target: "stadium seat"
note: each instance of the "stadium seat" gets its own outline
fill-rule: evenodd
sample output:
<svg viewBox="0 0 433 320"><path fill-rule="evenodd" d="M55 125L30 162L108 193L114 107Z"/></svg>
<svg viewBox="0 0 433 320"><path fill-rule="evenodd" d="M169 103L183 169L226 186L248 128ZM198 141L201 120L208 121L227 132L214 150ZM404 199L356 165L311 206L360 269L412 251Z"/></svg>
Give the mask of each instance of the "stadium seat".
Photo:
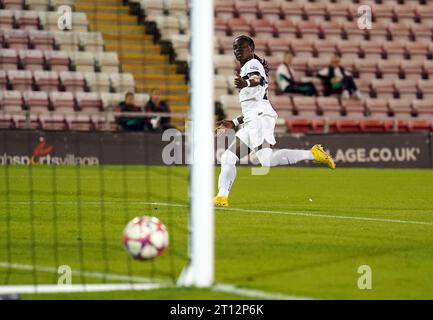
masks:
<svg viewBox="0 0 433 320"><path fill-rule="evenodd" d="M224 55L214 55L214 59L215 69L217 70L217 74L228 75L232 75L235 66L235 62L233 54L226 54Z"/></svg>
<svg viewBox="0 0 433 320"><path fill-rule="evenodd" d="M403 79L405 80L399 79L395 79L394 82L395 88L399 95L400 99L410 99L408 100L415 99L417 96L417 89L415 81L411 79Z"/></svg>
<svg viewBox="0 0 433 320"><path fill-rule="evenodd" d="M314 40L313 45L313 47L318 57L319 57L328 61L337 53L337 50L335 40L331 40L327 39L328 40Z"/></svg>
<svg viewBox="0 0 433 320"><path fill-rule="evenodd" d="M3 90L1 93L1 104L2 110L7 112L10 113L21 113L23 108L23 101L21 92L16 90Z"/></svg>
<svg viewBox="0 0 433 320"><path fill-rule="evenodd" d="M433 98L433 79L426 80L418 79L417 83L416 83L418 90L421 94L424 100L432 100Z"/></svg>
<svg viewBox="0 0 433 320"><path fill-rule="evenodd" d="M421 118L433 119L433 101L424 99L425 100L412 100L411 105L413 112L417 114L418 117Z"/></svg>
<svg viewBox="0 0 433 320"><path fill-rule="evenodd" d="M255 41L256 43L257 38L272 38L274 35L274 28L271 22L266 19L260 19L258 20L252 20L250 26L251 24L251 29L254 36L256 37Z"/></svg>
<svg viewBox="0 0 433 320"><path fill-rule="evenodd" d="M94 53L94 54L96 65L100 70L101 72L112 73L118 73L119 71L119 63L120 65L119 58L116 52L108 52L104 51L106 52L98 52Z"/></svg>
<svg viewBox="0 0 433 320"><path fill-rule="evenodd" d="M120 93L114 93L102 92L100 95L102 101L103 109L106 110L110 109L114 110L124 98L124 95Z"/></svg>
<svg viewBox="0 0 433 320"><path fill-rule="evenodd" d="M398 20L398 22L404 22L408 23L411 22L415 22L417 16L416 11L416 6L413 2L409 2L407 1L403 4L396 5L395 0L393 0L394 6L393 11Z"/></svg>
<svg viewBox="0 0 433 320"><path fill-rule="evenodd" d="M220 17L226 19L235 17L234 16L235 10L234 5L234 1L232 0L227 0L223 1L216 1L214 5L216 17Z"/></svg>
<svg viewBox="0 0 433 320"><path fill-rule="evenodd" d="M43 52L39 50L20 50L19 52L19 56L22 66L27 70L43 70L44 68L44 59Z"/></svg>
<svg viewBox="0 0 433 320"><path fill-rule="evenodd" d="M226 21L227 20L220 16L216 16L214 19L214 24L215 36L218 37L225 37L228 33L228 29Z"/></svg>
<svg viewBox="0 0 433 320"><path fill-rule="evenodd" d="M14 114L12 117L14 123L14 127L18 129L29 129L33 130L40 129L40 123L37 115L33 114L30 114L27 116L23 114Z"/></svg>
<svg viewBox="0 0 433 320"><path fill-rule="evenodd" d="M388 31L391 36L393 40L395 40L399 39L408 41L414 39L412 38L412 34L409 23L391 23L389 24L388 25Z"/></svg>
<svg viewBox="0 0 433 320"><path fill-rule="evenodd" d="M8 48L13 49L27 49L28 47L28 32L25 30L18 30L12 29L10 30L4 30L4 40L8 47Z"/></svg>
<svg viewBox="0 0 433 320"><path fill-rule="evenodd" d="M341 116L342 112L342 110L338 100L336 97L317 97L316 100L318 109L320 113L327 117L336 118Z"/></svg>
<svg viewBox="0 0 433 320"><path fill-rule="evenodd" d="M4 70L0 70L0 90L5 90L7 87L7 80L6 71Z"/></svg>
<svg viewBox="0 0 433 320"><path fill-rule="evenodd" d="M342 133L355 133L360 131L360 120L356 119L339 119L335 121L335 123L336 131Z"/></svg>
<svg viewBox="0 0 433 320"><path fill-rule="evenodd" d="M388 102L388 106L390 111L395 117L400 118L409 118L411 117L413 112L411 106L411 100L395 99L389 99Z"/></svg>
<svg viewBox="0 0 433 320"><path fill-rule="evenodd" d="M278 2L272 1L258 1L257 7L258 11L258 14L260 18L265 18L271 21L279 20L279 19L282 14L280 10L280 5Z"/></svg>
<svg viewBox="0 0 433 320"><path fill-rule="evenodd" d="M377 74L377 64L376 60L364 59L358 59L354 60L354 67L356 71L360 78L370 81L370 80L375 78Z"/></svg>
<svg viewBox="0 0 433 320"><path fill-rule="evenodd" d="M180 34L180 31L179 18L175 16L160 15L162 16L156 16L155 21L156 23L159 31L161 35L161 40L162 40L166 41L170 39L170 35L175 34Z"/></svg>
<svg viewBox="0 0 433 320"><path fill-rule="evenodd" d="M48 113L49 102L47 93L46 92L40 91L24 91L23 94L24 102L28 110L33 113Z"/></svg>
<svg viewBox="0 0 433 320"><path fill-rule="evenodd" d="M390 79L372 79L371 81L371 85L373 92L377 97L382 98L393 98L395 90L394 89L394 80Z"/></svg>
<svg viewBox="0 0 433 320"><path fill-rule="evenodd" d="M179 16L183 16L187 14L188 9L187 2L183 0L165 0L164 3L164 8L167 12L168 10L169 15Z"/></svg>
<svg viewBox="0 0 433 320"><path fill-rule="evenodd" d="M374 23L374 27L370 30L366 29L367 33L368 33L368 37L370 40L383 41L387 41L391 39L390 36L388 28L388 24L381 20L378 21Z"/></svg>
<svg viewBox="0 0 433 320"><path fill-rule="evenodd" d="M92 52L73 51L75 52L70 52L69 56L72 63L72 66L74 66L76 71L85 72L93 72L95 69L95 60L93 55Z"/></svg>
<svg viewBox="0 0 433 320"><path fill-rule="evenodd" d="M68 55L67 52L61 51L45 51L44 54L46 63L50 70L53 70L59 72L64 71L68 71L70 68L70 60Z"/></svg>
<svg viewBox="0 0 433 320"><path fill-rule="evenodd" d="M293 96L293 106L296 111L297 115L301 117L313 117L317 116L318 113L316 101L316 98L312 97Z"/></svg>
<svg viewBox="0 0 433 320"><path fill-rule="evenodd" d="M347 117L352 118L363 118L365 115L365 106L364 101L355 100L351 99L343 99L341 102L343 110Z"/></svg>
<svg viewBox="0 0 433 320"><path fill-rule="evenodd" d="M65 130L67 129L67 125L64 114L49 113L44 114L38 115L38 118L42 129L45 130Z"/></svg>
<svg viewBox="0 0 433 320"><path fill-rule="evenodd" d="M18 90L22 91L27 90L31 90L32 88L33 83L32 78L32 74L30 71L26 70L9 70L7 71L8 79L9 83L10 83L13 90Z"/></svg>
<svg viewBox="0 0 433 320"><path fill-rule="evenodd" d="M304 5L304 12L308 20L321 21L327 19L327 15L328 13L326 9L326 3L324 2L306 2Z"/></svg>
<svg viewBox="0 0 433 320"><path fill-rule="evenodd" d="M359 58L360 52L360 42L356 40L345 40L343 41L337 41L336 44L338 54L344 58L352 58L354 59Z"/></svg>
<svg viewBox="0 0 433 320"><path fill-rule="evenodd" d="M118 124L116 123L114 115L110 113L105 113L103 114L94 114L90 116L91 118L92 127L96 130L109 131L113 131L118 130Z"/></svg>
<svg viewBox="0 0 433 320"><path fill-rule="evenodd" d="M89 131L93 129L94 127L91 117L92 116L88 114L78 113L72 113L74 114L69 114L65 116L66 123L69 130L78 131Z"/></svg>
<svg viewBox="0 0 433 320"><path fill-rule="evenodd" d="M39 90L49 92L54 91L58 91L59 89L59 79L58 75L56 71L34 71L34 76L35 84L36 86Z"/></svg>
<svg viewBox="0 0 433 320"><path fill-rule="evenodd" d="M89 91L101 93L102 92L109 92L110 90L110 86L109 75L106 73L102 73L86 72L84 75L86 81L87 87L91 90Z"/></svg>
<svg viewBox="0 0 433 320"><path fill-rule="evenodd" d="M238 16L243 16L241 17L247 20L250 21L257 19L258 13L257 2L259 1L253 0L236 0L234 4L235 11L235 15Z"/></svg>
<svg viewBox="0 0 433 320"><path fill-rule="evenodd" d="M285 54L284 53L288 52L290 48L290 40L285 37L283 38L271 38L267 39L267 41L268 51L273 55L277 55L281 57Z"/></svg>
<svg viewBox="0 0 433 320"><path fill-rule="evenodd" d="M305 58L312 57L314 54L313 40L309 39L298 39L294 38L290 40L290 44L291 52L297 57L303 57Z"/></svg>
<svg viewBox="0 0 433 320"><path fill-rule="evenodd" d="M181 61L188 61L189 57L189 38L191 38L187 35L176 34L172 34L170 38L174 49L176 53L176 60ZM213 39L216 40L218 39Z"/></svg>
<svg viewBox="0 0 433 320"><path fill-rule="evenodd" d="M283 95L277 96L273 95L270 99L271 104L278 114L279 117L284 118L289 118L293 116L294 112L292 103L290 97L287 95Z"/></svg>
<svg viewBox="0 0 433 320"><path fill-rule="evenodd" d="M25 0L25 4L30 10L41 11L48 11L49 9L50 4L50 0Z"/></svg>
<svg viewBox="0 0 433 320"><path fill-rule="evenodd" d="M150 98L149 94L141 93L136 93L135 96L135 104L141 108L143 110L145 110L145 106L149 100Z"/></svg>
<svg viewBox="0 0 433 320"><path fill-rule="evenodd" d="M244 18L231 18L227 20L227 25L230 36L231 35L234 37L245 34L247 35L251 35L251 28L246 19Z"/></svg>
<svg viewBox="0 0 433 320"><path fill-rule="evenodd" d="M304 39L309 39L314 40L319 38L320 34L320 26L319 22L313 21L298 21L297 24L297 31L300 36Z"/></svg>
<svg viewBox="0 0 433 320"><path fill-rule="evenodd" d="M21 0L2 0L1 3L3 8L9 10L19 10L23 9L23 1Z"/></svg>
<svg viewBox="0 0 433 320"><path fill-rule="evenodd" d="M78 35L78 39L82 48L85 48L86 51L95 52L105 51L104 50L104 43L101 32L79 32Z"/></svg>
<svg viewBox="0 0 433 320"><path fill-rule="evenodd" d="M312 131L312 123L311 119L303 118L294 118L290 119L287 119L286 122L288 132L293 133L304 133Z"/></svg>
<svg viewBox="0 0 433 320"><path fill-rule="evenodd" d="M59 27L58 26L58 20L59 16L58 16L57 12L39 12L39 17L41 24L45 26L45 30L54 31L58 31ZM88 22L86 14L82 12L72 12L72 24L74 32L88 32Z"/></svg>
<svg viewBox="0 0 433 320"><path fill-rule="evenodd" d="M320 21L319 28L320 30L320 34L322 38L330 40L341 40L343 36L343 32L341 23L336 21Z"/></svg>
<svg viewBox="0 0 433 320"><path fill-rule="evenodd" d="M51 104L55 111L59 113L67 114L71 114L74 113L74 101L73 94L70 92L50 92L49 95L49 99Z"/></svg>
<svg viewBox="0 0 433 320"><path fill-rule="evenodd" d="M388 22L395 21L396 19L393 8L391 5L385 3L385 4L372 3L371 7L374 21L384 21Z"/></svg>
<svg viewBox="0 0 433 320"><path fill-rule="evenodd" d="M388 120L374 119L361 119L360 122L360 128L362 132L387 132L392 130L392 122Z"/></svg>
<svg viewBox="0 0 433 320"><path fill-rule="evenodd" d="M308 71L309 69L309 74L314 74L314 75L322 69L328 66L329 65L329 61L319 58L314 58L310 57L307 61Z"/></svg>
<svg viewBox="0 0 433 320"><path fill-rule="evenodd" d="M14 128L14 123L11 115L9 114L0 113L0 129L10 129ZM0 94L1 96L1 92Z"/></svg>
<svg viewBox="0 0 433 320"><path fill-rule="evenodd" d="M417 5L415 9L417 16L419 16L421 22L430 21L433 19L433 8L429 5Z"/></svg>
<svg viewBox="0 0 433 320"><path fill-rule="evenodd" d="M28 34L29 38L30 46L35 49L40 50L53 50L55 41L54 36L51 32L47 31L37 30L30 30Z"/></svg>
<svg viewBox="0 0 433 320"><path fill-rule="evenodd" d="M29 30L38 30L40 27L39 16L37 11L17 10L14 13L15 20L20 29Z"/></svg>
<svg viewBox="0 0 433 320"><path fill-rule="evenodd" d="M53 31L55 40L55 43L59 46L61 50L66 51L78 51L80 48L80 42L78 37L78 33L75 32Z"/></svg>
<svg viewBox="0 0 433 320"><path fill-rule="evenodd" d="M432 129L432 125L430 120L424 119L414 119L408 121L408 126L409 132L425 131L429 131Z"/></svg>
<svg viewBox="0 0 433 320"><path fill-rule="evenodd" d="M414 23L410 24L410 29L412 37L417 41L421 42L432 41L432 37L433 35L432 30L432 26L426 23L416 24L418 23Z"/></svg>
<svg viewBox="0 0 433 320"><path fill-rule="evenodd" d="M228 119L232 119L235 117L239 116L240 112L241 112L239 104L239 97L234 95L223 95L220 97L220 101L226 114L226 118Z"/></svg>
<svg viewBox="0 0 433 320"><path fill-rule="evenodd" d="M382 45L382 41L376 40L377 41L372 40L370 41L361 41L360 44L360 50L362 54L362 56L366 59L374 60L378 60L382 58L383 52Z"/></svg>
<svg viewBox="0 0 433 320"><path fill-rule="evenodd" d="M12 29L14 24L14 15L12 10L0 10L0 26L1 30L6 29Z"/></svg>
<svg viewBox="0 0 433 320"><path fill-rule="evenodd" d="M135 81L132 73L110 73L109 76L110 82L113 89L118 93L124 93L129 91L131 92L135 92Z"/></svg>
<svg viewBox="0 0 433 320"><path fill-rule="evenodd" d="M358 28L357 24L356 24L352 22L342 22L343 36L344 39L353 40L363 41L363 40L367 39L368 34L366 30L360 29Z"/></svg>
<svg viewBox="0 0 433 320"><path fill-rule="evenodd" d="M219 101L220 96L228 94L228 88L227 77L224 75L219 74L214 76L214 99L217 101Z"/></svg>
<svg viewBox="0 0 433 320"><path fill-rule="evenodd" d="M400 77L400 60L379 60L377 66L379 74L381 75L383 79L399 79Z"/></svg>
<svg viewBox="0 0 433 320"><path fill-rule="evenodd" d="M299 21L305 17L305 13L303 9L304 5L302 3L296 2L292 2L282 1L281 4L281 11L286 19L291 19L294 21Z"/></svg>
<svg viewBox="0 0 433 320"><path fill-rule="evenodd" d="M421 78L424 72L423 71L423 62L418 60L401 60L400 64L400 68L406 79L411 79L416 80Z"/></svg>
<svg viewBox="0 0 433 320"><path fill-rule="evenodd" d="M406 55L406 50L405 45L406 41L403 41L395 40L391 42L384 42L383 45L383 51L387 59L403 59Z"/></svg>
<svg viewBox="0 0 433 320"><path fill-rule="evenodd" d="M385 99L373 99L367 98L365 101L365 106L367 115L374 118L379 119L384 119L389 118L389 113L390 113L388 105L388 101Z"/></svg>
<svg viewBox="0 0 433 320"><path fill-rule="evenodd" d="M81 72L77 72L61 71L59 74L60 80L62 85L65 89L66 91L75 92L81 92L85 90L85 83L83 74Z"/></svg>
<svg viewBox="0 0 433 320"><path fill-rule="evenodd" d="M81 112L94 114L100 112L102 108L102 102L98 93L92 92L93 93L83 92L76 92L75 96L77 103L78 108Z"/></svg>
<svg viewBox="0 0 433 320"><path fill-rule="evenodd" d="M297 28L295 22L290 18L291 19L283 20L275 20L274 23L274 27L279 37L280 38L287 37L285 38L289 37L292 39L296 37L297 35Z"/></svg>
<svg viewBox="0 0 433 320"><path fill-rule="evenodd" d="M433 79L433 61L429 60L424 60L423 63L423 72L429 79Z"/></svg>
<svg viewBox="0 0 433 320"><path fill-rule="evenodd" d="M428 43L422 42L423 41L419 41L415 42L405 42L405 48L407 53L411 60L419 60L423 61L428 58L429 50Z"/></svg>

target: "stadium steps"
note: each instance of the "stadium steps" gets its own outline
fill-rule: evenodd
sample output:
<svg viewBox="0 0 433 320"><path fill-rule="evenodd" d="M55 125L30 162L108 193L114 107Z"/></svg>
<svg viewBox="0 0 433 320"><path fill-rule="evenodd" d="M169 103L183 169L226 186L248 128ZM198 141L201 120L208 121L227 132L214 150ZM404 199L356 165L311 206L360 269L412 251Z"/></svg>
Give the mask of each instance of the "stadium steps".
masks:
<svg viewBox="0 0 433 320"><path fill-rule="evenodd" d="M89 21L89 30L94 31L101 32L104 37L105 50L118 52L122 72L129 72L133 74L136 84L136 91L147 93L154 88L159 88L164 99L168 101L173 111L180 112L184 112L188 110L189 97L188 92L188 87L185 83L185 76L176 73L176 65L170 63L168 55L161 54L161 46L153 43L153 35L146 34L145 25L138 25L138 17L129 13L129 7L123 4L122 0L93 0L89 1L81 0L75 0L76 11L82 11L86 13ZM184 127L184 117L172 117L172 123L181 129Z"/></svg>

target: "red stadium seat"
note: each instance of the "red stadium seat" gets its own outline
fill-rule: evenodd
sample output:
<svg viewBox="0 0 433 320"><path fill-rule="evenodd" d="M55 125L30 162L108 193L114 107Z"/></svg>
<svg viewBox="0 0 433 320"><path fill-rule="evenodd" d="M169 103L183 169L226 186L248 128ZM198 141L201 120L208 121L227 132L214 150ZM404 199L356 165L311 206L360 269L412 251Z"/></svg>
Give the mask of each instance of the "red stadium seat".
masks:
<svg viewBox="0 0 433 320"><path fill-rule="evenodd" d="M303 117L312 116L316 116L317 114L317 110L316 99L312 97L303 97L295 96L294 95L293 100L294 107L298 115Z"/></svg>
<svg viewBox="0 0 433 320"><path fill-rule="evenodd" d="M243 34L251 34L251 29L246 19L242 18L231 18L227 20L227 24L229 31L230 35L237 36Z"/></svg>
<svg viewBox="0 0 433 320"><path fill-rule="evenodd" d="M433 98L433 79L425 80L419 79L416 84L419 92L421 93L424 100L432 100Z"/></svg>
<svg viewBox="0 0 433 320"><path fill-rule="evenodd" d="M415 80L420 78L423 74L423 62L418 60L402 60L400 63L400 68L406 79L413 79Z"/></svg>
<svg viewBox="0 0 433 320"><path fill-rule="evenodd" d="M319 21L322 20L322 21L326 19L327 15L326 7L326 3L324 2L306 2L304 6L304 11L307 16L309 20Z"/></svg>
<svg viewBox="0 0 433 320"><path fill-rule="evenodd" d="M371 82L371 86L373 91L377 97L382 98L393 98L395 90L394 89L394 80L390 79L372 79Z"/></svg>
<svg viewBox="0 0 433 320"><path fill-rule="evenodd" d="M398 80L394 80L394 82L395 88L398 93L400 98L403 99L409 99L409 100L413 99L417 97L417 90L416 83L411 79L404 79L406 80L396 79Z"/></svg>
<svg viewBox="0 0 433 320"><path fill-rule="evenodd" d="M428 45L429 44L421 41L416 41L418 42L405 42L405 49L411 60L419 60L424 61L428 56L429 50Z"/></svg>
<svg viewBox="0 0 433 320"><path fill-rule="evenodd" d="M235 14L249 21L256 19L257 19L258 13L257 2L259 1L253 0L237 0L234 5L235 9Z"/></svg>
<svg viewBox="0 0 433 320"><path fill-rule="evenodd" d="M306 58L308 57L312 57L314 52L313 43L313 41L309 39L291 39L290 42L290 47L295 56L301 56Z"/></svg>
<svg viewBox="0 0 433 320"><path fill-rule="evenodd" d="M281 11L285 17L285 20L289 18L293 20L300 21L305 15L303 8L305 6L301 3L297 2L291 2L283 1L285 2L281 2Z"/></svg>
<svg viewBox="0 0 433 320"><path fill-rule="evenodd" d="M258 4L258 13L261 18L264 18L269 19L272 21L278 20L282 14L280 9L280 5L278 2L270 1L259 1Z"/></svg>
<svg viewBox="0 0 433 320"><path fill-rule="evenodd" d="M362 132L387 132L392 130L392 122L387 120L373 119L362 119L364 120L360 120L360 128Z"/></svg>
<svg viewBox="0 0 433 320"><path fill-rule="evenodd" d="M419 118L424 118L433 119L433 101L424 99L425 100L412 100L412 110L416 113Z"/></svg>
<svg viewBox="0 0 433 320"><path fill-rule="evenodd" d="M280 38L285 37L296 37L297 33L297 28L295 22L290 19L286 19L288 20L276 20L274 23L274 27L276 31Z"/></svg>
<svg viewBox="0 0 433 320"><path fill-rule="evenodd" d="M379 60L377 65L379 73L381 74L383 79L399 79L400 73L400 60Z"/></svg>
<svg viewBox="0 0 433 320"><path fill-rule="evenodd" d="M318 109L323 115L327 117L336 118L341 116L342 110L338 100L336 97L317 97L316 102L317 100L317 105Z"/></svg>
<svg viewBox="0 0 433 320"><path fill-rule="evenodd" d="M361 50L363 56L367 59L377 60L381 58L383 54L382 43L382 41L375 40L377 41L361 41L360 44L360 52Z"/></svg>
<svg viewBox="0 0 433 320"><path fill-rule="evenodd" d="M331 39L338 40L342 39L343 33L342 25L340 22L334 21L320 21L319 27L321 36L326 39Z"/></svg>
<svg viewBox="0 0 433 320"><path fill-rule="evenodd" d="M232 0L226 0L224 1L216 1L214 5L215 7L215 12L217 17L221 17L226 19L234 17L235 10L234 5L234 1Z"/></svg>
<svg viewBox="0 0 433 320"><path fill-rule="evenodd" d="M425 131L430 131L432 128L432 124L430 120L424 119L417 119L415 120L410 120L408 123L408 128L410 132Z"/></svg>
<svg viewBox="0 0 433 320"><path fill-rule="evenodd" d="M286 123L287 125L288 132L293 133L304 133L308 132L312 130L312 123L311 119L299 118L294 118L290 119L287 119Z"/></svg>
<svg viewBox="0 0 433 320"><path fill-rule="evenodd" d="M360 51L360 42L356 40L346 40L342 41L338 41L336 44L339 55L340 55L344 58L352 58L354 59L359 57Z"/></svg>
<svg viewBox="0 0 433 320"><path fill-rule="evenodd" d="M395 40L391 42L384 42L383 45L383 50L387 59L402 59L406 56L405 41L399 41Z"/></svg>
<svg viewBox="0 0 433 320"><path fill-rule="evenodd" d="M305 39L318 39L320 34L320 25L318 22L314 21L298 21L297 24L297 28L298 32L304 40Z"/></svg>
<svg viewBox="0 0 433 320"><path fill-rule="evenodd" d="M266 19L259 19L257 20L252 20L251 23L251 27L253 35L256 37L268 38L272 38L275 32L274 33L274 28L271 22Z"/></svg>
<svg viewBox="0 0 433 320"><path fill-rule="evenodd" d="M389 112L388 101L385 99L373 99L367 98L365 102L366 113L370 116L374 118L381 118L381 119L390 117L389 116Z"/></svg>
<svg viewBox="0 0 433 320"><path fill-rule="evenodd" d="M341 101L343 110L347 117L354 118L361 118L365 116L365 105L364 101L355 100L351 99L344 99Z"/></svg>
<svg viewBox="0 0 433 320"><path fill-rule="evenodd" d="M335 40L315 40L313 43L313 47L317 54L320 58L328 60L337 53L337 50Z"/></svg>
<svg viewBox="0 0 433 320"><path fill-rule="evenodd" d="M360 121L357 119L339 119L335 121L336 131L342 133L352 133L359 132L360 130Z"/></svg>
<svg viewBox="0 0 433 320"><path fill-rule="evenodd" d="M400 118L410 118L412 115L411 101L410 100L396 99L389 99L388 101L388 105L389 109L394 116Z"/></svg>

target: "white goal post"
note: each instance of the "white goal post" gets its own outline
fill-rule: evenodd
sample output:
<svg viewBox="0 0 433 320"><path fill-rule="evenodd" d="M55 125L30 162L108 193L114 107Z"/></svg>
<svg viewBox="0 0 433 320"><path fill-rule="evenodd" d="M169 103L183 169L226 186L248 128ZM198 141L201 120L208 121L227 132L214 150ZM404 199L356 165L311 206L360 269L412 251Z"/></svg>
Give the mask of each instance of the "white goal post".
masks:
<svg viewBox="0 0 433 320"><path fill-rule="evenodd" d="M190 0L191 13L190 54L190 87L192 112L191 110L192 123L190 143L191 157L190 200L189 243L189 262L183 271L178 281L178 285L185 286L207 287L213 284L214 278L214 211L212 198L214 189L214 136L213 132L214 124L214 75L213 56L214 34L214 5L213 0Z"/></svg>

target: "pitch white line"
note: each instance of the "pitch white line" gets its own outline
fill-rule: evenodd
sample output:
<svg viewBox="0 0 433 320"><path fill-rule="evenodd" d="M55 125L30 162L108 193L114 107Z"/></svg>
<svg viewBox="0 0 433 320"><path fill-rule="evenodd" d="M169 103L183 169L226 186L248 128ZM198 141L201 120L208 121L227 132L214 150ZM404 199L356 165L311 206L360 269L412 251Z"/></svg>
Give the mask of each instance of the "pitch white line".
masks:
<svg viewBox="0 0 433 320"><path fill-rule="evenodd" d="M109 274L97 272L89 272L73 271L73 275L83 275L88 277L132 281L142 283L112 284L96 284L56 285L14 285L0 286L0 294L31 293L91 292L139 290L172 289L178 288L168 281L160 280L152 280L142 277L134 277L118 274ZM251 289L237 287L229 284L216 284L210 288L211 291L231 293L231 294L256 298L274 300L303 300L311 298L293 296ZM35 266L27 264L10 263L6 262L0 262L0 268L7 268L30 271L35 270L40 272L57 273L57 269L53 267L41 266Z"/></svg>
<svg viewBox="0 0 433 320"><path fill-rule="evenodd" d="M127 291L150 290L154 290L158 289L165 288L165 286L157 283L147 283L145 284L90 284L82 285L84 284L61 285L16 285L0 286L0 294L16 294L49 293L61 293L84 292L95 292L118 291Z"/></svg>
<svg viewBox="0 0 433 320"><path fill-rule="evenodd" d="M340 219L364 221L407 224L424 225L433 226L433 222L424 221L393 219L383 218L374 218L366 217L335 215L321 214L317 214L302 212L276 211L272 210L260 210L236 208L214 208L219 211L231 211L243 213L256 213L269 214L288 215L295 216L312 217L334 219ZM189 205L171 203L157 202L128 201L128 204L155 205L188 208ZM102 203L98 201L81 201L82 205L99 205ZM78 202L72 201L58 201L55 203L62 205L74 205ZM124 204L123 200L118 201L104 201L105 204ZM30 205L29 201L10 201L10 203L17 204L21 204ZM34 201L33 204L52 204L54 201Z"/></svg>

